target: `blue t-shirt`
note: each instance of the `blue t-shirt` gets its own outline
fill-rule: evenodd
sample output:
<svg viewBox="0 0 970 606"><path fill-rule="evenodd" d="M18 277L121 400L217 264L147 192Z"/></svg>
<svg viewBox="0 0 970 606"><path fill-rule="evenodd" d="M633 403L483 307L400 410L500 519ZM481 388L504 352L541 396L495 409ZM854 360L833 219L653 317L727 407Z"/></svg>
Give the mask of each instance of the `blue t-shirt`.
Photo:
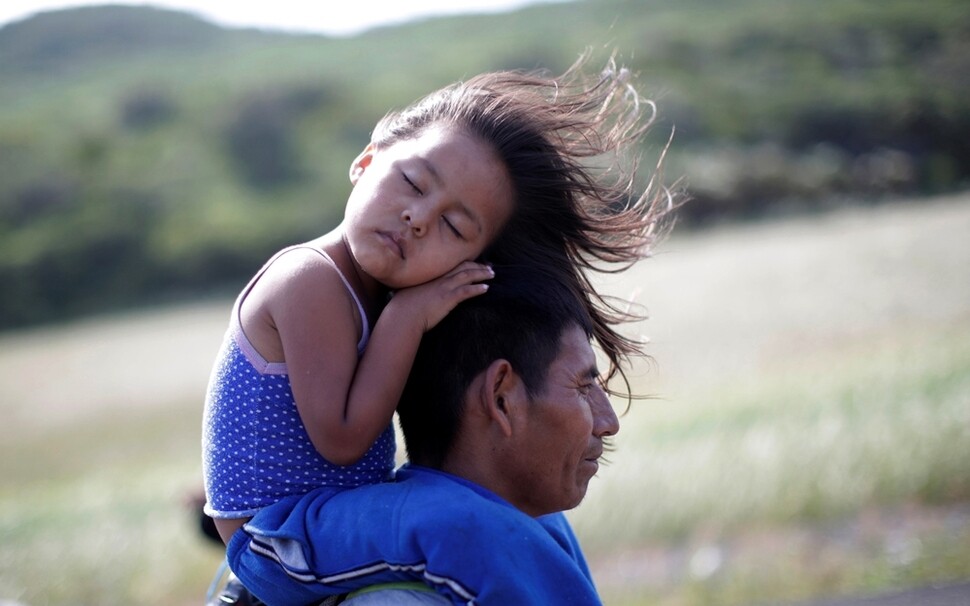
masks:
<svg viewBox="0 0 970 606"><path fill-rule="evenodd" d="M266 508L232 536L227 549L228 565L250 591L271 606L286 606L312 603L330 595L345 593L376 584L420 580L456 604L481 605L533 604L580 605L601 604L576 538L562 513L533 519L485 488L443 472L410 465L398 471L396 481L348 490L320 489L299 497L292 497Z"/></svg>

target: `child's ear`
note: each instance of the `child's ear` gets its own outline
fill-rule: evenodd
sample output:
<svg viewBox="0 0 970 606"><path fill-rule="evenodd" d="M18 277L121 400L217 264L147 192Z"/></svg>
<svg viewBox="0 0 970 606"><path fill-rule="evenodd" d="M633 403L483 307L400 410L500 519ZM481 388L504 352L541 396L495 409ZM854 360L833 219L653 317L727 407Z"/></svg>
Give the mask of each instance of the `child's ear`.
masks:
<svg viewBox="0 0 970 606"><path fill-rule="evenodd" d="M351 165L349 173L350 179L352 184L355 185L361 176L372 161L374 155L375 149L373 144L368 144L365 148L355 159Z"/></svg>

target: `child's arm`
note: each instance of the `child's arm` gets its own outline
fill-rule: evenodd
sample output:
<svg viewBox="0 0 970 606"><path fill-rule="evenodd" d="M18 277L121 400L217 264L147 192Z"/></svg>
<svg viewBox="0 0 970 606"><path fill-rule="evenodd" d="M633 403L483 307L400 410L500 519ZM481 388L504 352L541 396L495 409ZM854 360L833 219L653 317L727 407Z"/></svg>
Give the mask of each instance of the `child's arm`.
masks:
<svg viewBox="0 0 970 606"><path fill-rule="evenodd" d="M411 368L422 334L436 324L461 301L485 292L488 286L479 283L492 277L491 268L467 261L448 274L428 283L399 291L390 300L373 328L369 343L358 363L356 350L357 334L353 316L353 305L336 275L326 277L325 282L295 278L285 297L278 297L272 313L281 341L299 414L315 447L325 458L337 464L352 464L364 454L390 422Z"/></svg>

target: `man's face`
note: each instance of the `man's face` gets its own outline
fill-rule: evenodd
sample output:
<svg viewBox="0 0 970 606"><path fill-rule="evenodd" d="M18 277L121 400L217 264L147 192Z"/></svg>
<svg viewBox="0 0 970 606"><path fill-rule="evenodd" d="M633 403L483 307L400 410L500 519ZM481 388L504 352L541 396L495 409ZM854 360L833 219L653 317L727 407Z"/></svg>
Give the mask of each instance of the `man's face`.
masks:
<svg viewBox="0 0 970 606"><path fill-rule="evenodd" d="M511 465L511 502L528 514L534 516L571 509L579 504L586 494L588 483L599 467L598 459L603 455L603 439L619 431L619 423L606 394L599 384L595 355L584 332L576 325L565 330L560 340L559 354L549 367L544 386L526 408L524 430L517 435L516 455Z"/></svg>

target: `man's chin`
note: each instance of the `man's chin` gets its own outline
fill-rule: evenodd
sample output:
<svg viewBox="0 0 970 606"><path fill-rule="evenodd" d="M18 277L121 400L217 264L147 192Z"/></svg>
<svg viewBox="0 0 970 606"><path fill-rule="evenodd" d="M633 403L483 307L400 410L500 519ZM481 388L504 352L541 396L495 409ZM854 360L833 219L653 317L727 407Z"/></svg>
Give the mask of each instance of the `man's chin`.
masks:
<svg viewBox="0 0 970 606"><path fill-rule="evenodd" d="M579 506L586 496L589 481L587 478L585 481L581 481L577 486L575 493L563 509L563 511L574 509Z"/></svg>

